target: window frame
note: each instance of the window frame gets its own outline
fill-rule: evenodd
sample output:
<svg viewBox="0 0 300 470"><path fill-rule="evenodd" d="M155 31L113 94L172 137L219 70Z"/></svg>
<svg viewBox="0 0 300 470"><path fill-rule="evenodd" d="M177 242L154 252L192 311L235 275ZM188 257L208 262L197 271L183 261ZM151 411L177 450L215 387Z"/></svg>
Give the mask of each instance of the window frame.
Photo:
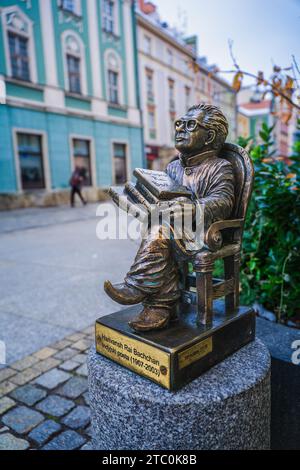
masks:
<svg viewBox="0 0 300 470"><path fill-rule="evenodd" d="M120 105L119 88L119 75L118 71L113 70L109 68L107 71L108 81L108 100L109 104L116 105ZM114 83L110 80L111 76L116 77L116 83ZM112 99L113 95L114 93L116 97L116 100Z"/></svg>
<svg viewBox="0 0 300 470"><path fill-rule="evenodd" d="M42 160L44 175L44 179L45 187L43 190L47 191L51 191L51 178L49 162L48 141L48 136L46 132L37 129L27 128L23 128L14 127L12 130L12 135L14 156L15 168L16 180L17 192L22 193L29 190L25 190L22 188L21 167L19 158L18 139L18 134L36 135L41 137ZM40 191L40 189L33 189L29 191Z"/></svg>
<svg viewBox="0 0 300 470"><path fill-rule="evenodd" d="M71 172L75 171L74 148L74 140L83 140L89 142L90 162L91 180L91 185L85 187L89 188L93 188L97 187L97 183L96 160L95 145L94 138L91 136L73 133L69 135L70 162Z"/></svg>
<svg viewBox="0 0 300 470"><path fill-rule="evenodd" d="M87 85L87 76L86 61L85 50L83 42L81 38L77 33L72 30L67 30L62 33L61 37L62 45L63 62L64 72L64 88L68 93L80 96L87 96L88 92ZM70 86L69 74L67 56L73 56L80 60L80 79L81 91L80 93L72 92ZM67 42L70 37L77 43L79 52L77 52L68 48Z"/></svg>
<svg viewBox="0 0 300 470"><path fill-rule="evenodd" d="M131 153L130 144L128 140L114 139L112 139L110 143L111 151L111 157L112 167L111 165L112 171L112 176L111 181L112 179L112 184L115 185L116 184L115 173L114 148L115 143L116 144L120 144L125 146L126 152L126 169L127 177L128 179L131 173Z"/></svg>
<svg viewBox="0 0 300 470"><path fill-rule="evenodd" d="M36 84L38 81L36 61L35 39L34 37L33 22L16 4L15 6L7 7L0 9L1 18L3 34L3 41L7 76L12 79L27 83L31 83ZM9 43L9 33L26 38L27 40L28 61L29 75L29 80L13 77L12 70L12 64ZM26 30L20 29L22 24Z"/></svg>
<svg viewBox="0 0 300 470"><path fill-rule="evenodd" d="M124 107L124 89L123 72L123 68L122 61L118 53L113 49L110 48L105 51L104 55L105 73L105 80L106 100L108 104L113 106L120 107ZM110 92L109 73L110 71L118 74L118 103L110 102ZM115 64L110 63L110 58L113 57Z"/></svg>
<svg viewBox="0 0 300 470"><path fill-rule="evenodd" d="M62 10L67 13L73 15L77 17L82 17L82 9L81 0L72 0L74 7L73 9L68 7L67 4L67 2L71 0L59 0L59 6L61 9Z"/></svg>
<svg viewBox="0 0 300 470"><path fill-rule="evenodd" d="M23 81L30 82L30 68L29 45L29 39L25 36L9 30L7 31L8 38L9 50L10 58L11 74L12 78ZM23 40L26 45L26 55L22 55L20 52L20 41ZM13 37L15 41L15 51L14 55L12 54L11 43ZM23 75L23 62L27 63L26 64L27 72L26 76ZM17 68L17 74L14 74L13 57L16 62Z"/></svg>

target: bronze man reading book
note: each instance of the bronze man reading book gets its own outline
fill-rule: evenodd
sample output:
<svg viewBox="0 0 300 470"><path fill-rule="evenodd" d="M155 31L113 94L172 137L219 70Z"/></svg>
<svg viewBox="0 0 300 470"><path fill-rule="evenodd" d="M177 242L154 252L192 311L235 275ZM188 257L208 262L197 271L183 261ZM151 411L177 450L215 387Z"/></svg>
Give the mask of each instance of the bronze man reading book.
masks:
<svg viewBox="0 0 300 470"><path fill-rule="evenodd" d="M166 172L176 184L185 186L194 196L188 201L192 206L199 202L204 211L205 230L215 221L226 219L230 217L234 204L234 179L231 164L218 156L222 149L228 134L228 122L219 108L206 104L201 104L190 108L186 114L175 122L175 146L179 153L178 158L168 165ZM136 331L148 331L166 327L176 314L176 305L180 297L179 282L179 269L175 253L173 240L164 237L163 228L158 225L142 242L133 264L126 276L123 284L114 287L109 281L105 281L105 291L112 299L123 305L143 304L143 310L137 317L130 322L130 327Z"/></svg>

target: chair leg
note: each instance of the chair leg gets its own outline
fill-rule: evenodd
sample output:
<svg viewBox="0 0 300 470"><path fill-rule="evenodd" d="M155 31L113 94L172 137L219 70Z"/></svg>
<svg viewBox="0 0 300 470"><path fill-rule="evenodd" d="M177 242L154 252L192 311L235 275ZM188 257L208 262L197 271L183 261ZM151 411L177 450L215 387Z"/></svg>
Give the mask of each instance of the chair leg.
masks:
<svg viewBox="0 0 300 470"><path fill-rule="evenodd" d="M197 323L204 325L208 325L212 324L213 318L213 280L212 282L213 264L211 263L204 263L200 265L197 265L196 276L197 303L198 312Z"/></svg>
<svg viewBox="0 0 300 470"><path fill-rule="evenodd" d="M226 313L231 313L235 311L239 306L239 287L240 265L240 253L224 258L224 268L225 280L234 279L234 285L233 292L225 296Z"/></svg>

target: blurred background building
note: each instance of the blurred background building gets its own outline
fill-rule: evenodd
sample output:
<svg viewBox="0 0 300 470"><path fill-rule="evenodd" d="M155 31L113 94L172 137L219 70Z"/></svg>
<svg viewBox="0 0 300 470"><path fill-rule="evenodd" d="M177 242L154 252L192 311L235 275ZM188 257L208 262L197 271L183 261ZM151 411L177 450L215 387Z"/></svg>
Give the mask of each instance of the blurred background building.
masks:
<svg viewBox="0 0 300 470"><path fill-rule="evenodd" d="M257 87L250 87L241 90L238 95L238 135L246 138L250 136L255 144L262 143L259 135L263 122L270 127L274 126L273 132L273 136L275 155L283 158L287 160L292 148L296 126L296 111L287 124L282 117L284 111L284 105L279 98L266 99Z"/></svg>
<svg viewBox="0 0 300 470"><path fill-rule="evenodd" d="M229 121L230 129L229 140L235 140L237 135L236 94L230 85L224 80L210 73L215 66L209 66L205 58L199 58L197 36L187 37L161 20L156 7L153 3L142 0L138 0L137 5L138 53L141 103L144 125L144 137L146 148L147 167L154 169L163 169L176 153L174 146L174 121L177 116L183 115L192 104L204 101L221 107Z"/></svg>
<svg viewBox="0 0 300 470"><path fill-rule="evenodd" d="M221 106L229 121L230 127L229 141L237 138L237 118L236 93L226 81L212 73L214 66L210 66L205 58L199 56L199 49L196 36L188 37L160 19L156 6L152 2L125 0L1 0L0 9L0 189L2 205L8 206L49 205L67 201L69 180L72 171L77 165L86 169L85 193L89 200L98 200L102 189L112 184L121 184L130 178L133 168L144 166L162 170L176 153L174 146L174 119L183 114L192 104L203 101Z"/></svg>

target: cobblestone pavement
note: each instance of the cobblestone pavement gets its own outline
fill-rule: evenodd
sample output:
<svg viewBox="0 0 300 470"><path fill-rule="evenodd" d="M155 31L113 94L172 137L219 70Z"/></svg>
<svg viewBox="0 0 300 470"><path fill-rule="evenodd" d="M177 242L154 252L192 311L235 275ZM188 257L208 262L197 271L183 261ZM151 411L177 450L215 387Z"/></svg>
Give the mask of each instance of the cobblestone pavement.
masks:
<svg viewBox="0 0 300 470"><path fill-rule="evenodd" d="M74 333L57 342L34 353L12 364L8 367L0 370L0 450L23 450L30 449L53 450L71 450L75 449L90 450L90 428L89 405L87 386L87 373L86 358L88 350L94 340L94 325L80 332Z"/></svg>

